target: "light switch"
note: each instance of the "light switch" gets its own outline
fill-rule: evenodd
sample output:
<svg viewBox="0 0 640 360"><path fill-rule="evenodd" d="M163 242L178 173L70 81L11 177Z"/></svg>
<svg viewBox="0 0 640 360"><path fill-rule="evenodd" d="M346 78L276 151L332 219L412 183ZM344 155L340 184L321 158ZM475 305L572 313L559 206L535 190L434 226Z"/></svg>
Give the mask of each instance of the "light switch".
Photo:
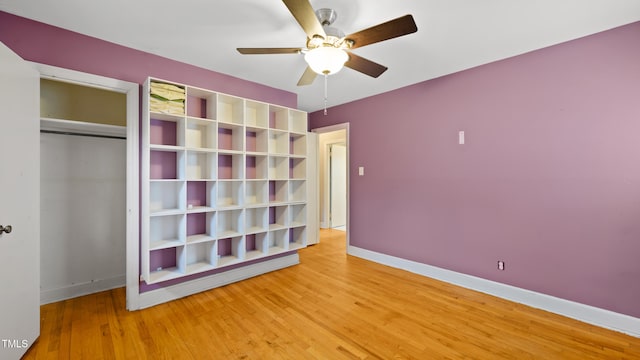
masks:
<svg viewBox="0 0 640 360"><path fill-rule="evenodd" d="M465 132L463 131L459 131L459 137L458 141L459 139L459 144L461 145L465 144Z"/></svg>
<svg viewBox="0 0 640 360"><path fill-rule="evenodd" d="M359 176L364 176L364 167L360 166L358 169L358 172Z"/></svg>

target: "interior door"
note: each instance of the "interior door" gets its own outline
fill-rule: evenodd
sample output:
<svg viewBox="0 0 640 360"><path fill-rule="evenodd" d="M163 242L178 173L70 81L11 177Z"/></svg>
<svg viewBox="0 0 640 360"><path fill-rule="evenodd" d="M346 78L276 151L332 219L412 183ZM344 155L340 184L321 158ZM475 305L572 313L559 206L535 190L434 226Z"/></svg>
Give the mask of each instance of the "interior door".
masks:
<svg viewBox="0 0 640 360"><path fill-rule="evenodd" d="M40 328L39 299L39 268L40 264L39 241L39 180L39 73L4 45L0 42L0 135L0 219L4 231L0 235L0 308L2 313L0 323L0 359L19 359L27 350L39 335ZM7 232L7 226L11 226L11 231Z"/></svg>
<svg viewBox="0 0 640 360"><path fill-rule="evenodd" d="M347 189L346 182L347 178L346 167L346 148L345 144L332 144L330 150L330 207L331 211L330 216L332 228L340 228L345 231L347 213L346 204Z"/></svg>

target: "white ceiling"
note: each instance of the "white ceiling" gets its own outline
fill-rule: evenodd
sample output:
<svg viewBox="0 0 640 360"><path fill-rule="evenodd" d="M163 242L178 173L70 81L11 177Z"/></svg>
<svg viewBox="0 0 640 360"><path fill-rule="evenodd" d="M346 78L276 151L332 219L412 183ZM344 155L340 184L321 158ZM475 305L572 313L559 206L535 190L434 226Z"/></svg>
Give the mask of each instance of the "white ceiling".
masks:
<svg viewBox="0 0 640 360"><path fill-rule="evenodd" d="M315 9L326 7L335 9L339 14L334 26L349 34L406 14L412 14L418 26L417 33L353 50L358 54L390 68L376 80L347 68L329 78L329 106L344 103L573 39L581 37L640 20L640 0L375 0L310 0ZM308 111L320 110L324 105L324 86L321 76L311 86L297 87L296 83L306 67L302 55L239 55L236 47L305 47L306 36L281 0L134 0L89 1L85 0L0 0L0 10L219 72L297 93L299 108Z"/></svg>

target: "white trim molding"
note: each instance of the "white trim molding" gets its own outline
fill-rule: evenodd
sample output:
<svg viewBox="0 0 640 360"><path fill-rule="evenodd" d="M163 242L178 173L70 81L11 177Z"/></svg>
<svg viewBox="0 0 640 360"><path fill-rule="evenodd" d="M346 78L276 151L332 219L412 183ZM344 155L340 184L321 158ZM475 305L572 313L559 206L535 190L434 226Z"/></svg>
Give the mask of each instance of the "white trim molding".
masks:
<svg viewBox="0 0 640 360"><path fill-rule="evenodd" d="M627 315L563 299L504 284L416 262L384 254L353 246L349 246L347 250L348 254L381 264L400 269L469 289L481 292L564 316L594 325L623 333L640 338L640 319Z"/></svg>
<svg viewBox="0 0 640 360"><path fill-rule="evenodd" d="M279 270L291 266L299 264L299 254L296 252L292 254L226 271L213 275L208 276L146 292L140 294L138 304L140 309L146 308L215 288L243 280L269 272Z"/></svg>

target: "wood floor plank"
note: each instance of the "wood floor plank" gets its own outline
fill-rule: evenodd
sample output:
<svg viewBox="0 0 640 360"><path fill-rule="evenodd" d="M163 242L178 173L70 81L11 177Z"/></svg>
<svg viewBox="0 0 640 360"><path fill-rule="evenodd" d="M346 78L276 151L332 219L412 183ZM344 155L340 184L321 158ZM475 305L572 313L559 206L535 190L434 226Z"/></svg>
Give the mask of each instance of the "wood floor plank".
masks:
<svg viewBox="0 0 640 360"><path fill-rule="evenodd" d="M345 232L332 230L321 230L321 243L299 251L302 264L273 272L140 311L129 312L125 308L125 290L121 288L47 305L41 306L41 336L23 359L389 359L393 358L412 359L640 359L640 339L505 300L346 255Z"/></svg>

